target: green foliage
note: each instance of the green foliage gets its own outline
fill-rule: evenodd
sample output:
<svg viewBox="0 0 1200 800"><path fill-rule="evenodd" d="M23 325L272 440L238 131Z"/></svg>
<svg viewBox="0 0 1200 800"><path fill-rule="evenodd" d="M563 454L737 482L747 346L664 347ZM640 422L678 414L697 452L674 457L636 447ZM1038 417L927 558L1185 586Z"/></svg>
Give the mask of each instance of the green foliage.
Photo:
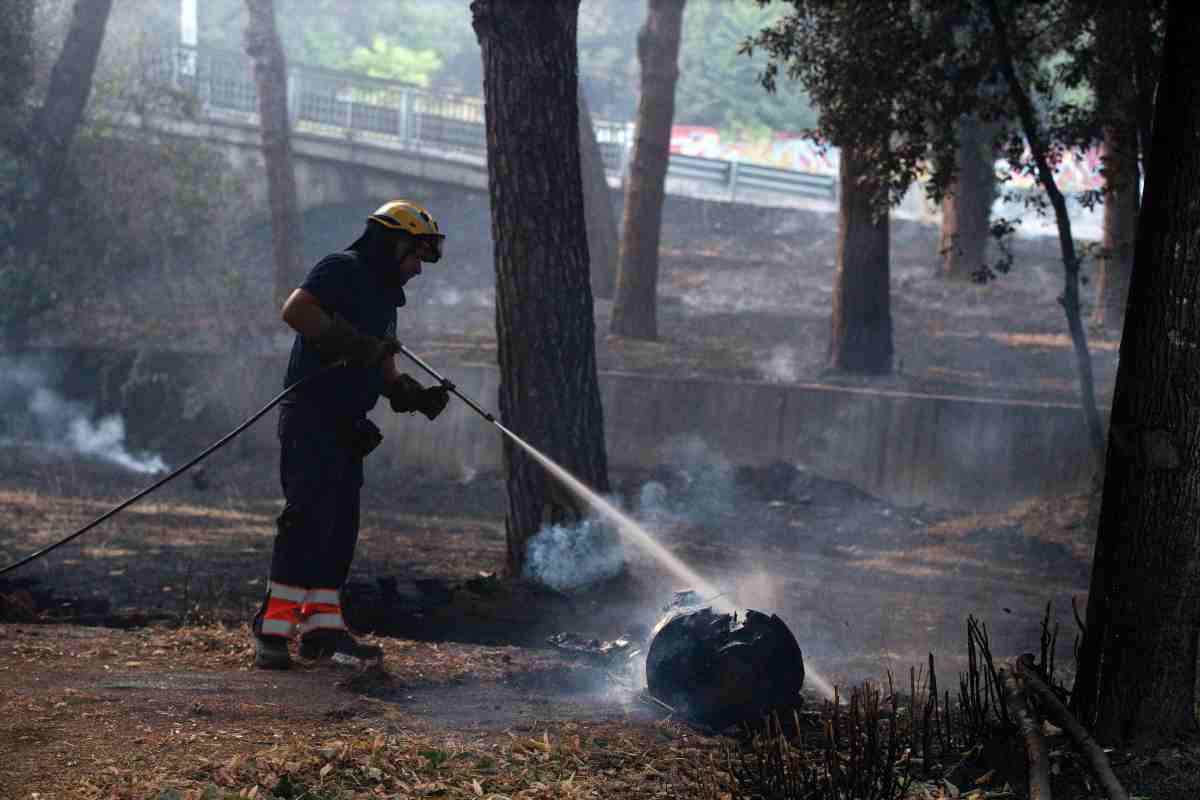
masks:
<svg viewBox="0 0 1200 800"><path fill-rule="evenodd" d="M980 107L987 68L978 60L978 41L964 32L970 13L965 4L947 4L929 0L837 0L789 0L790 12L746 41L742 51L751 57L762 49L769 60L759 79L768 91L776 92L782 75L801 82L818 108L820 134L841 147L854 150L873 169L865 180L880 206L889 200L897 203L916 178L931 169L935 197L953 172L957 147L956 126L949 123ZM771 0L758 0L760 5L767 6Z"/></svg>
<svg viewBox="0 0 1200 800"><path fill-rule="evenodd" d="M787 80L776 92L766 95L756 90L757 76L766 66L765 53L748 58L739 53L742 42L753 33L776 23L785 14L782 8L760 8L749 2L730 3L719 0L692 0L686 5L679 62L680 74L676 90L676 122L683 124L701 124L728 130L747 130L800 131L814 127L817 118L802 84Z"/></svg>
<svg viewBox="0 0 1200 800"><path fill-rule="evenodd" d="M442 66L442 60L434 50L413 50L402 46L390 40L382 34L376 34L370 48L358 47L353 50L347 65L348 69L374 77L415 83L422 86L428 86L430 77Z"/></svg>
<svg viewBox="0 0 1200 800"><path fill-rule="evenodd" d="M780 0L790 12L745 40L743 51L750 56L764 50L770 59L759 77L767 91L775 91L783 75L801 81L819 110L818 124L821 134L839 145L859 149L874 167L868 182L895 201L920 176L935 200L954 177L957 126L950 123L969 113L996 124L997 140L1015 171L1031 172L1023 131L999 69L995 36L983 0L950 3L928 0ZM1094 88L1112 79L1115 69L1131 70L1140 62L1142 77L1155 71L1144 66L1160 48L1162 4L1159 0L1127 12L1128 39L1117 49L1101 46L1096 32L1107 7L1087 0L996 0L1008 25L1018 73L1036 108L1051 163L1066 149L1087 147L1097 143L1107 118L1097 106ZM1148 80L1143 80L1138 92L1153 92ZM772 0L755 0L763 8Z"/></svg>
<svg viewBox="0 0 1200 800"><path fill-rule="evenodd" d="M297 62L339 70L355 70L384 78L427 83L449 61L465 50L477 50L467 4L438 0L276 0L277 25L288 58ZM246 20L243 0L214 0L200 5L200 44L241 51Z"/></svg>
<svg viewBox="0 0 1200 800"><path fill-rule="evenodd" d="M747 59L739 55L739 46L746 38L783 16L783 9L757 7L752 0L689 0L685 7L679 59L680 74L676 89L676 123L704 125L732 132L747 130L799 131L815 124L815 114L801 84L789 82L779 94L765 95L755 87L758 72L765 67L765 59ZM639 66L635 53L636 36L646 17L646 0L583 0L580 11L578 43L581 76L594 112L606 118L632 120L636 112Z"/></svg>

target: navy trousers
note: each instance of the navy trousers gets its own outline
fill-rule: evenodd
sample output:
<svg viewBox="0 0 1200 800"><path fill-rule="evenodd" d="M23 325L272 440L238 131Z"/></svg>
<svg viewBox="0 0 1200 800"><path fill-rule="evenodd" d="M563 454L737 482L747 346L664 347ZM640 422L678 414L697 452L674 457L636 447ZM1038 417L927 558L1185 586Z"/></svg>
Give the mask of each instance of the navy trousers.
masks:
<svg viewBox="0 0 1200 800"><path fill-rule="evenodd" d="M281 449L280 477L286 505L278 518L271 564L270 582L297 587L334 589L342 586L349 572L358 538L360 519L360 493L363 482L363 458L347 435L354 421L325 419L304 405L283 405L280 412L278 430Z"/></svg>

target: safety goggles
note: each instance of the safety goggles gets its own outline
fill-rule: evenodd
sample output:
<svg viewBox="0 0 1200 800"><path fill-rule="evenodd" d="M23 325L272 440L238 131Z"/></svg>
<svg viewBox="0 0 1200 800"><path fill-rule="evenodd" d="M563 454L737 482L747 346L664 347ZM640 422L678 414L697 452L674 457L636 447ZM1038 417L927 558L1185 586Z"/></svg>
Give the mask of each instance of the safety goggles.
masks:
<svg viewBox="0 0 1200 800"><path fill-rule="evenodd" d="M416 252L419 258L424 262L431 263L435 263L440 260L442 253L442 243L445 237L439 234L425 234L417 237Z"/></svg>

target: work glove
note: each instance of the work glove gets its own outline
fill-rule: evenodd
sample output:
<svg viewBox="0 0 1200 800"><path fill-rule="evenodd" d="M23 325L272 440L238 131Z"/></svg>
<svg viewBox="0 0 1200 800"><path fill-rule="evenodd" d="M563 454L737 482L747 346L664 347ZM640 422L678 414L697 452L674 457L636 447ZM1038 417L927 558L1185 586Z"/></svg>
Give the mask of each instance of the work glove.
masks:
<svg viewBox="0 0 1200 800"><path fill-rule="evenodd" d="M398 413L420 411L430 420L435 419L447 405L449 393L446 387L439 385L424 387L408 374L401 374L387 388L384 393L389 399L393 411Z"/></svg>
<svg viewBox="0 0 1200 800"><path fill-rule="evenodd" d="M331 325L320 338L314 342L319 351L333 360L345 359L356 365L367 367L375 366L386 358L399 352L399 343L393 338L379 338L361 333L337 313L331 315Z"/></svg>

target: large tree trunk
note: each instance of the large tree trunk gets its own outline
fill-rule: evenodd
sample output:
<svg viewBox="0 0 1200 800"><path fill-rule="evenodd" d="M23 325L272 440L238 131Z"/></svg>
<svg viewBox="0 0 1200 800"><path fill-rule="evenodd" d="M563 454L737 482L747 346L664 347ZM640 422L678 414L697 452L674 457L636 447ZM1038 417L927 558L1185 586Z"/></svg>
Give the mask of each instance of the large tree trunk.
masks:
<svg viewBox="0 0 1200 800"><path fill-rule="evenodd" d="M615 290L617 266L618 238L616 219L604 163L583 91L580 86L579 101L581 170L583 183L587 236L589 250L592 292L595 297L612 298Z"/></svg>
<svg viewBox="0 0 1200 800"><path fill-rule="evenodd" d="M657 300L658 258L666 174L668 165L683 11L686 0L648 0L647 18L638 36L638 55L641 68L641 82L634 143L625 195L616 293L610 330L616 335L645 339L657 339Z"/></svg>
<svg viewBox="0 0 1200 800"><path fill-rule="evenodd" d="M942 203L943 218L939 251L942 259L941 272L943 277L955 279L969 279L982 269L989 237L991 208L996 196L995 154L991 128L976 117L970 116L959 122L959 144L957 156L957 178L945 196Z"/></svg>
<svg viewBox="0 0 1200 800"><path fill-rule="evenodd" d="M600 494L609 491L601 405L596 370L593 311L577 135L563 136L562 131L578 132L576 31L579 0L476 0L470 5L483 59L489 183L496 278L496 318L500 376L499 403L503 424ZM526 559L526 544L544 525L577 523L586 508L521 449L506 439L503 446L508 491L507 566L511 574L520 575Z"/></svg>
<svg viewBox="0 0 1200 800"><path fill-rule="evenodd" d="M34 16L35 0L10 0L6 4L5 13L0 16L0 73L5 77L0 83L0 148L9 151L9 155L16 155L22 144L28 115L25 111L26 102L33 83L34 53Z"/></svg>
<svg viewBox="0 0 1200 800"><path fill-rule="evenodd" d="M62 50L51 72L45 99L34 115L25 143L26 165L22 175L14 244L19 252L37 254L43 251L52 223L51 203L59 191L70 146L82 119L91 90L94 72L113 0L77 0L73 7L71 19Z"/></svg>
<svg viewBox="0 0 1200 800"><path fill-rule="evenodd" d="M1173 2L1167 29L1166 53L1157 96L1144 202L1138 223L1136 252L1114 397L1101 512L1078 675L1073 696L1074 710L1103 743L1142 743L1180 733L1193 726L1200 612L1200 391L1200 228L1200 53L1200 13L1193 6Z"/></svg>
<svg viewBox="0 0 1200 800"><path fill-rule="evenodd" d="M838 255L832 302L831 335L828 356L828 367L859 373L889 373L892 368L893 344L890 309L889 224L887 211L878 209L871 192L860 180L866 168L851 147L842 147L840 162Z"/></svg>
<svg viewBox="0 0 1200 800"><path fill-rule="evenodd" d="M303 278L302 237L298 202L292 158L287 100L287 71L285 57L276 26L273 0L245 0L249 16L245 44L247 53L252 60L257 90L263 153L268 181L268 196L271 218L273 265L273 297L277 309Z"/></svg>
<svg viewBox="0 0 1200 800"><path fill-rule="evenodd" d="M69 151L83 117L92 88L93 77L112 4L111 0L76 0L60 56L52 68L44 101L35 111L27 131L22 132L9 122L5 143L15 148L19 163L19 175L12 190L4 189L6 207L13 222L11 236L0 256L0 268L12 271L5 278L5 309L0 310L0 336L9 347L21 348L29 337L33 317L53 307L62 278L46 278L49 268L45 261L57 216L54 201L65 194ZM14 85L22 82L20 67L29 67L30 52L14 52L4 54L16 72L4 74L3 80L15 84L5 91L6 99L22 100L29 87ZM29 24L32 16L28 8L17 7L5 25Z"/></svg>
<svg viewBox="0 0 1200 800"><path fill-rule="evenodd" d="M1129 40L1133 9L1114 3L1100 11L1096 47L1104 56L1098 60L1095 84L1098 105L1103 121L1103 157L1105 186L1102 246L1104 253L1099 266L1095 312L1092 320L1118 332L1122 325L1133 260L1139 198L1137 99L1134 75L1134 46ZM1143 7L1139 13L1149 14Z"/></svg>

